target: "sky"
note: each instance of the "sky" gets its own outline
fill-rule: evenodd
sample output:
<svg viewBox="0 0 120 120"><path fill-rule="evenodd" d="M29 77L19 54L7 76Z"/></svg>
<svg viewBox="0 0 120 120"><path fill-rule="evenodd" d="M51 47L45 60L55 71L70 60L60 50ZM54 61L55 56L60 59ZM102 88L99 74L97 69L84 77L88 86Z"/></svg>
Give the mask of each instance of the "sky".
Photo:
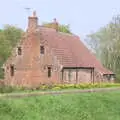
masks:
<svg viewBox="0 0 120 120"><path fill-rule="evenodd" d="M119 14L120 12L120 0L0 0L0 28L3 28L4 24L8 24L15 25L25 30L27 26L27 19L30 14L32 14L32 11L36 9L37 15L39 18L39 24L41 24L44 22L49 22L56 18L59 23L62 24L69 24L70 26L71 31L76 34L83 38L87 35L98 30L99 30L99 28L104 26L110 22L113 16ZM24 8L31 8L31 10L29 11Z"/></svg>

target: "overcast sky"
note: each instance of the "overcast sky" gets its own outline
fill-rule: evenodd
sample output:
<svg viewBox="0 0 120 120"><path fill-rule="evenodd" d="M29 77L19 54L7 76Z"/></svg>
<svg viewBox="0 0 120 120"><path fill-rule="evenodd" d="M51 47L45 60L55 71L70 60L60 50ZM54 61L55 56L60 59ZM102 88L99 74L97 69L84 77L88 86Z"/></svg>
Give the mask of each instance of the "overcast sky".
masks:
<svg viewBox="0 0 120 120"><path fill-rule="evenodd" d="M76 34L82 37L86 36L85 35L97 30L101 27L107 24L111 20L112 16L120 13L120 0L0 0L0 28L2 28L4 24L12 24L22 28L25 29L27 25L27 16L31 13L23 9L28 7L33 9L31 10L36 10L39 18L39 22L40 24L45 21L52 21L53 18L57 18L58 22L64 24L70 24L71 30Z"/></svg>

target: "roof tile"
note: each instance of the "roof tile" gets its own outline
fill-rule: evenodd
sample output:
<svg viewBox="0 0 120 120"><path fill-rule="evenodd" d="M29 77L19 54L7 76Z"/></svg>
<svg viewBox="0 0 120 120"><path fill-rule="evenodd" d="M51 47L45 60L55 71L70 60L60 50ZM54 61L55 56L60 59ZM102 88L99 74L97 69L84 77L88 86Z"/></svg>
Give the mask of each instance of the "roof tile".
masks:
<svg viewBox="0 0 120 120"><path fill-rule="evenodd" d="M40 32L42 36L41 37L48 42L49 47L51 48L53 52L59 60L61 64L65 67L93 67L97 69L103 74L113 74L112 72L105 68L103 66L100 62L100 61L96 59L96 58L88 49L82 42L79 38L78 36L74 35L67 34L65 33L57 32L53 29L50 28L40 27Z"/></svg>

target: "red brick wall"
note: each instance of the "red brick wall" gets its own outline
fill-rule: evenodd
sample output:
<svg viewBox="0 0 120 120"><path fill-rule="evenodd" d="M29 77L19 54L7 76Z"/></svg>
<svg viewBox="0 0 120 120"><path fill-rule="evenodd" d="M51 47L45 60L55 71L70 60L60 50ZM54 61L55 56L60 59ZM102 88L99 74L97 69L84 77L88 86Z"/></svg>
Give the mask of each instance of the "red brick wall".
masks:
<svg viewBox="0 0 120 120"><path fill-rule="evenodd" d="M73 84L78 83L76 84L85 83L92 83L93 81L93 79L91 71L93 69L89 69L85 68L87 69L76 69L78 70L74 69L66 69L64 70L63 79L63 83L71 83ZM71 75L69 75L69 72L71 72Z"/></svg>
<svg viewBox="0 0 120 120"><path fill-rule="evenodd" d="M94 75L94 79L95 83L113 83L114 81L114 79L112 79L112 76L109 80L107 77L103 76L103 74L99 74L101 73L99 71L95 69Z"/></svg>
<svg viewBox="0 0 120 120"><path fill-rule="evenodd" d="M92 83L92 80L93 82L91 75L92 77L91 70L92 69L80 69L78 73L78 83Z"/></svg>
<svg viewBox="0 0 120 120"><path fill-rule="evenodd" d="M61 82L59 80L60 76L61 66L55 57L52 52L48 47L47 45L44 45L45 50L45 54L43 55L40 54L40 48L41 42L40 38L39 38L37 33L32 33L34 34L28 34L28 35L24 41L21 45L22 51L22 55L20 56L17 55L17 50L15 54L16 54L9 62L6 66L5 74L6 84L15 85L30 86L34 86L45 83L49 84L50 83L57 83ZM15 69L15 73L14 76L11 77L10 72L10 64L14 64ZM48 71L47 67L50 66L51 66L52 70L52 75L49 79L48 76Z"/></svg>

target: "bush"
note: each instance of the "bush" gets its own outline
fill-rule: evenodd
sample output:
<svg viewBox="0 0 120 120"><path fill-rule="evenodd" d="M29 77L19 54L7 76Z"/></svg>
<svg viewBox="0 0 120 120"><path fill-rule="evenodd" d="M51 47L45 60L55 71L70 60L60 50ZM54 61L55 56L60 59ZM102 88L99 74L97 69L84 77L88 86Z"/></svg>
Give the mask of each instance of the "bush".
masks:
<svg viewBox="0 0 120 120"><path fill-rule="evenodd" d="M9 86L1 85L0 88L0 93L10 93L15 92L24 91L28 89L24 87L17 87Z"/></svg>
<svg viewBox="0 0 120 120"><path fill-rule="evenodd" d="M9 86L0 86L0 93L10 93L14 91L15 89L13 87Z"/></svg>
<svg viewBox="0 0 120 120"><path fill-rule="evenodd" d="M53 87L52 90L61 90L61 88L59 87Z"/></svg>
<svg viewBox="0 0 120 120"><path fill-rule="evenodd" d="M62 89L76 89L74 88L79 89L84 89L97 88L101 88L114 87L120 87L120 83L96 83L94 84L59 84L54 86L57 87L58 87Z"/></svg>
<svg viewBox="0 0 120 120"><path fill-rule="evenodd" d="M0 88L0 93L7 93L18 92L23 91L21 92L25 91L24 92L28 91L28 92L40 90L45 90L43 91L48 90L57 90L72 89L88 89L97 88L101 88L116 87L120 87L120 83L101 83L89 84L85 84L81 83L83 84L54 84L48 85L50 84L46 85L40 85L39 87L33 88L18 87L7 86L1 85Z"/></svg>

